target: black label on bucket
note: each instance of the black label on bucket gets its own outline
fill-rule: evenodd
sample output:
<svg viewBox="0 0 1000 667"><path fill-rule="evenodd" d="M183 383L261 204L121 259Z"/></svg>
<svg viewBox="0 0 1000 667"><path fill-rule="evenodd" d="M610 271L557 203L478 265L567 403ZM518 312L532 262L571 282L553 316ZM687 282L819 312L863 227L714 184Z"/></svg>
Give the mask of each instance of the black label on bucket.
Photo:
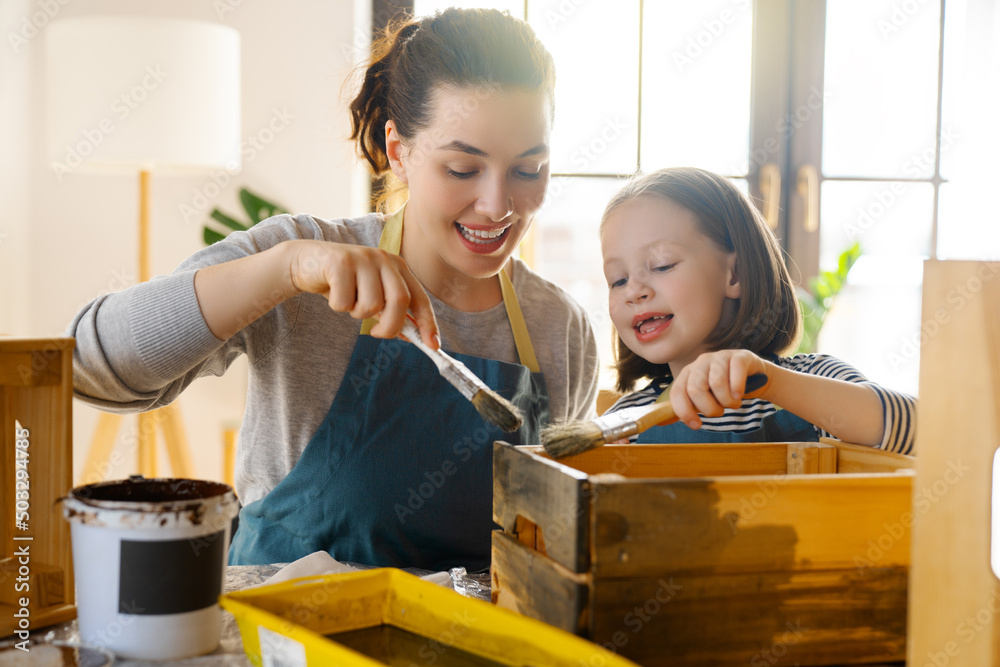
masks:
<svg viewBox="0 0 1000 667"><path fill-rule="evenodd" d="M215 605L222 590L222 576L226 545L224 531L215 534L174 541L122 541L119 580L119 613L139 615L162 615L194 611Z"/></svg>

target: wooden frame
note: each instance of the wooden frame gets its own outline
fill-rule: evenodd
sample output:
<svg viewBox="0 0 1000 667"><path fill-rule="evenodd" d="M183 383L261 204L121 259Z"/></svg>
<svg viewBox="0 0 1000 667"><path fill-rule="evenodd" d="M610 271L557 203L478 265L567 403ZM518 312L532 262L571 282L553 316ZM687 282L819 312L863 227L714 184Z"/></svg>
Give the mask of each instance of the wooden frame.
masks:
<svg viewBox="0 0 1000 667"><path fill-rule="evenodd" d="M28 628L33 629L73 619L76 614L69 524L63 518L57 500L72 488L72 357L75 341L71 338L35 339L0 338L0 501L0 550L0 636L7 636L21 629L22 599L27 600ZM16 492L24 487L15 483L20 459L18 450L27 454L28 512L27 530L15 526ZM27 447L19 447L15 429L17 424L28 430Z"/></svg>
<svg viewBox="0 0 1000 667"><path fill-rule="evenodd" d="M494 520L503 528L493 536L493 588L494 602L609 646L641 664L701 665L746 663L823 665L903 659L905 651L913 457L830 441L815 443L659 445L610 445L561 461L551 460L541 448L494 444Z"/></svg>

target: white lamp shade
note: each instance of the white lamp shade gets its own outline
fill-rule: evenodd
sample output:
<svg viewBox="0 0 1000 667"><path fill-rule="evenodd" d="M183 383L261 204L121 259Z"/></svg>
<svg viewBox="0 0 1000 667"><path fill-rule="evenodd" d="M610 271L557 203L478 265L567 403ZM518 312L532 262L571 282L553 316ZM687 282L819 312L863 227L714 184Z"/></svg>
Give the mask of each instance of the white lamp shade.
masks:
<svg viewBox="0 0 1000 667"><path fill-rule="evenodd" d="M60 174L78 169L188 167L237 169L240 156L240 40L237 30L212 23L160 18L99 16L68 19L52 23L47 30L47 108L48 146L53 168Z"/></svg>

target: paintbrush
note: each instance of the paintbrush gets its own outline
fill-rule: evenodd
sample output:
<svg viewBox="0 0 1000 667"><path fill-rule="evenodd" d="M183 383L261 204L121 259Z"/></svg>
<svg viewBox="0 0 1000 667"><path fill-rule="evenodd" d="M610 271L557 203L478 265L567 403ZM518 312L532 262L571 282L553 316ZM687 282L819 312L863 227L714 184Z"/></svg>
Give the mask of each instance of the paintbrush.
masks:
<svg viewBox="0 0 1000 667"><path fill-rule="evenodd" d="M508 432L516 431L523 423L523 418L518 408L487 385L461 362L439 349L435 350L424 343L415 322L408 314L401 329L401 337L415 345L433 361L442 376L465 396L484 419Z"/></svg>
<svg viewBox="0 0 1000 667"><path fill-rule="evenodd" d="M641 433L654 426L670 424L678 420L669 400L664 398L652 404L628 408L590 420L579 420L551 425L542 430L541 437L543 447L547 454L556 459L579 454L607 443L622 440ZM763 374L755 374L747 377L743 398L752 398L764 390L768 382L767 376Z"/></svg>

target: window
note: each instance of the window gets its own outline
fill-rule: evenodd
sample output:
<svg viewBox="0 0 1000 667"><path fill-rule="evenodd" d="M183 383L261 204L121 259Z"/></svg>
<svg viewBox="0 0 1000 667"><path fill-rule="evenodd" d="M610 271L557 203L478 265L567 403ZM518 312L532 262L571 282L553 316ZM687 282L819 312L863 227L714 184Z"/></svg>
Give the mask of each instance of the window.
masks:
<svg viewBox="0 0 1000 667"><path fill-rule="evenodd" d="M944 0L839 0L835 1L717 0L695 3L678 0L511 0L492 2L415 1L413 8L418 16L450 5L498 7L528 20L553 54L558 74L551 186L523 253L536 270L566 289L588 309L602 346L602 365L611 364L611 331L596 228L605 204L625 177L667 166L692 165L723 173L757 200L787 250L793 276L803 284L820 270L833 268L841 251L857 238L863 253L823 327L819 348L852 362L872 379L916 394L920 327L919 302L923 258L998 259L1000 228L985 198L993 183L987 161L998 152L998 26L990 0ZM601 387L614 384L608 372Z"/></svg>

